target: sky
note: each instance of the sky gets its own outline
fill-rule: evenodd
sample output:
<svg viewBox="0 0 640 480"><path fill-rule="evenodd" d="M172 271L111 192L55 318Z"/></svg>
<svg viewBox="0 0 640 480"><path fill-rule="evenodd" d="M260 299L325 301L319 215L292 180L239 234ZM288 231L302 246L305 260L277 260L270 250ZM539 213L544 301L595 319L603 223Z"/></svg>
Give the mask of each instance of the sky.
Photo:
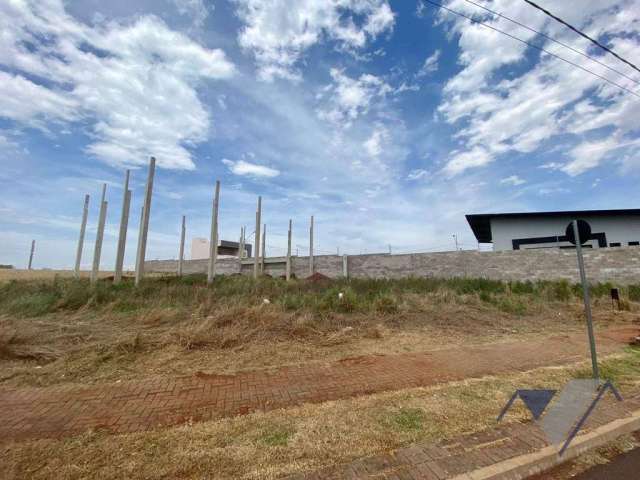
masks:
<svg viewBox="0 0 640 480"><path fill-rule="evenodd" d="M91 265L102 183L107 183L108 210L101 268L113 269L126 169L131 169L132 202L125 265L133 266L140 213L149 156L157 157L147 259L177 258L182 214L187 216L187 258L193 237L209 237L214 181L221 180L220 238L237 241L242 225L254 232L257 196L262 195L268 255L284 255L288 220L293 219L294 253L307 254L309 217L315 215L315 251L319 254L453 250L456 236L462 249L478 247L463 215L473 213L638 207L640 173L640 98L585 71L589 70L629 90L639 92L640 73L520 0L474 1L544 34L540 35L464 0L442 2L449 8L545 49L547 53L421 0L67 0L0 0L0 264L26 265L32 238L37 240L33 268L69 268L74 264L84 197L92 196L82 266ZM540 4L605 44L633 63L640 64L640 1L634 0L563 2L540 0ZM546 38L550 36L595 59L591 60Z"/></svg>

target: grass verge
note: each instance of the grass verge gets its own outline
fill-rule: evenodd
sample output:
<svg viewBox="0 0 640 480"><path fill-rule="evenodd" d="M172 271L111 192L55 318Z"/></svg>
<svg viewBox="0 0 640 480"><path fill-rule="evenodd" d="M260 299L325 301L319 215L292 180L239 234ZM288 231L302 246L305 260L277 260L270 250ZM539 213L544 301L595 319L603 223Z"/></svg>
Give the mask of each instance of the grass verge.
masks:
<svg viewBox="0 0 640 480"><path fill-rule="evenodd" d="M42 440L2 445L2 461L5 478L56 478L66 480L84 478L119 478L142 479L181 478L272 479L393 449L417 441L439 441L493 426L497 414L516 388L558 388L568 380L584 372L586 364L539 369L525 373L460 382L428 388L420 388L255 414L209 422L127 435L111 435L95 432L63 440ZM618 385L624 395L640 388L640 348L629 348L625 352L603 360L602 367ZM530 417L518 401L507 421L525 421Z"/></svg>

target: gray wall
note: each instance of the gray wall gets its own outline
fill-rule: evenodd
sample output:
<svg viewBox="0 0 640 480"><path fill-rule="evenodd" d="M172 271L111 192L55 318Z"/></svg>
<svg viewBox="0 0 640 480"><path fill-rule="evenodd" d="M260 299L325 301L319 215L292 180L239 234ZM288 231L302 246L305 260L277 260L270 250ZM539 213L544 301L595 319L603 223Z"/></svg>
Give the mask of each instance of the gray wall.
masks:
<svg viewBox="0 0 640 480"><path fill-rule="evenodd" d="M567 279L573 282L578 282L577 260L574 250L544 249L512 251L490 252L468 251L396 255L380 254L348 256L348 275L353 278L399 278L412 276L449 278L456 277L467 277L506 280L542 280ZM584 250L585 263L588 279L593 282L609 281L620 284L640 283L640 247L621 247L623 248ZM315 257L315 271L333 278L342 276L343 256L324 255ZM219 274L253 274L253 261L244 259L241 271L238 259L227 258L217 260L217 270ZM145 261L145 271L152 272L175 273L177 269L177 261ZM266 260L265 271L272 276L284 276L284 257L273 257ZM292 257L293 271L298 278L308 277L308 257ZM186 260L183 267L185 274L206 272L208 260Z"/></svg>
<svg viewBox="0 0 640 480"><path fill-rule="evenodd" d="M495 251L512 250L512 239L523 238L557 236L564 236L568 224L575 218L570 216L564 217L556 217L544 216L536 217L529 216L520 218L496 217L491 219L491 225L492 237ZM616 216L593 216L586 215L578 217L591 224L593 233L605 232L607 239L607 243L619 242L624 246L630 241L640 241L640 217L636 215ZM521 249L538 248L544 246L556 246L553 244L523 245ZM594 240L587 242L594 248L598 248L598 242ZM572 245L568 242L563 242L562 245Z"/></svg>

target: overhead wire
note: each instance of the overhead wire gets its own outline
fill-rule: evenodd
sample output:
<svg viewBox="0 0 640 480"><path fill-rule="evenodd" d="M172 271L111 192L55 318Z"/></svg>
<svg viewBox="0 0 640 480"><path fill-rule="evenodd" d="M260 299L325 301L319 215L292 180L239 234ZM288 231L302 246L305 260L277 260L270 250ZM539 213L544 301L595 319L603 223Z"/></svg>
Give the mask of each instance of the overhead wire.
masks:
<svg viewBox="0 0 640 480"><path fill-rule="evenodd" d="M639 81L619 70L610 66L603 62L563 42L544 33L505 15L491 9L472 0L465 0L466 2L497 16L511 22L536 34L541 36L546 39L572 51L573 52L582 56L614 72L639 85L640 85L640 81Z"/></svg>
<svg viewBox="0 0 640 480"><path fill-rule="evenodd" d="M544 8L532 1L528 0L523 0L528 4L541 11L558 22L564 25L579 35L583 37L609 53L617 58L637 71L640 72L640 69L635 65L618 54L608 47L604 45L597 40L591 37L580 30L559 17L555 15L548 10Z"/></svg>
<svg viewBox="0 0 640 480"><path fill-rule="evenodd" d="M555 58L573 66L606 82L639 98L640 98L639 94L603 76L546 49L502 30L498 28L483 22L465 14L449 8L441 4L431 0L424 0L425 2L444 10L459 16L465 18L473 23L483 26L506 36L540 51L541 51Z"/></svg>

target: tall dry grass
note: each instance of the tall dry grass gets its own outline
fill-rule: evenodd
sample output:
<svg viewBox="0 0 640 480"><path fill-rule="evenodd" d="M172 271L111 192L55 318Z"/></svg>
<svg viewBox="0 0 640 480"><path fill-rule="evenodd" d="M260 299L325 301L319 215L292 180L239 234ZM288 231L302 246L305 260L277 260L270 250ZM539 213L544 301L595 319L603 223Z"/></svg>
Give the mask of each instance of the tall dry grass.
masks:
<svg viewBox="0 0 640 480"><path fill-rule="evenodd" d="M298 280L288 282L275 278L219 277L208 287L205 276L148 278L137 289L129 280L117 286L105 279L92 286L88 280L56 277L50 280L10 281L0 285L0 361L4 367L0 382L42 385L73 381L81 382L111 380L146 374L182 374L200 369L228 371L360 354L416 351L442 345L475 343L583 328L580 289L566 282L501 282L479 279L328 280L317 282ZM613 319L608 294L609 285L596 285L593 289L596 319ZM638 313L634 286L622 290L628 311L614 318L623 319Z"/></svg>

